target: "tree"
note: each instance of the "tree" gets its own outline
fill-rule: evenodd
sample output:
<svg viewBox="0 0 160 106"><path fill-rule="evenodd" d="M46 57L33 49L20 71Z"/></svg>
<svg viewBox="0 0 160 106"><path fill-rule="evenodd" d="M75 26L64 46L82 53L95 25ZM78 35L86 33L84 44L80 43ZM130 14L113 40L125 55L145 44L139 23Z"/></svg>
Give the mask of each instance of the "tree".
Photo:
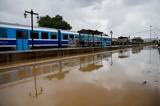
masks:
<svg viewBox="0 0 160 106"><path fill-rule="evenodd" d="M62 16L58 15L54 16L56 17L50 17L49 15L45 15L47 16L40 17L40 19L38 23L39 26L42 27L46 27L58 29L69 30L70 30L73 28L69 25L71 24L69 24L65 21L64 21Z"/></svg>
<svg viewBox="0 0 160 106"><path fill-rule="evenodd" d="M134 37L132 40L133 43L143 43L145 41L140 37Z"/></svg>

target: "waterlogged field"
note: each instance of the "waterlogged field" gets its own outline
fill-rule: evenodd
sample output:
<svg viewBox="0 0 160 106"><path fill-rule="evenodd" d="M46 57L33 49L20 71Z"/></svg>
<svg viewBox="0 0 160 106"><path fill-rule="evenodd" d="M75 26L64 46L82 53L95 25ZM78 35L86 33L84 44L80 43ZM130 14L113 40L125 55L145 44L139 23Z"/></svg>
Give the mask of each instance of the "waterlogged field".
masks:
<svg viewBox="0 0 160 106"><path fill-rule="evenodd" d="M66 60L49 63L45 64L33 65L22 67L17 67L13 69L9 69L5 71L1 70L0 77L0 106L160 106L160 51L156 48L144 47L139 48L132 48L112 53L107 52L102 54L99 54Z"/></svg>

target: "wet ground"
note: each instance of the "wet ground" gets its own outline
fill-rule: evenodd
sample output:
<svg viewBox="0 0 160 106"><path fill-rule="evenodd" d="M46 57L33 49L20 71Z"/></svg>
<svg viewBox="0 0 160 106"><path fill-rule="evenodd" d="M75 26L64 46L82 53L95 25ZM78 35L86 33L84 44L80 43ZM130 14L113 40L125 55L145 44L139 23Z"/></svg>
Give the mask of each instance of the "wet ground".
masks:
<svg viewBox="0 0 160 106"><path fill-rule="evenodd" d="M157 48L142 47L138 48L132 48L113 53L105 52L107 53L93 55L89 56L85 56L80 58L76 58L68 60L58 61L50 63L45 64L33 65L22 67L18 67L13 69L9 69L5 71L1 71L0 76L0 106L160 106L160 52Z"/></svg>

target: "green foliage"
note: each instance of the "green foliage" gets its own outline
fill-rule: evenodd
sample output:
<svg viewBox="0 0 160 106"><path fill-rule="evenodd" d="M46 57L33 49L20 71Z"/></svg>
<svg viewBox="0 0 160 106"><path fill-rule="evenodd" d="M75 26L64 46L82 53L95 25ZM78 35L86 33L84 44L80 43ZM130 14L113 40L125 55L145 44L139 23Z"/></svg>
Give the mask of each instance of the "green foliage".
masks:
<svg viewBox="0 0 160 106"><path fill-rule="evenodd" d="M152 43L154 44L158 44L158 40L153 40Z"/></svg>
<svg viewBox="0 0 160 106"><path fill-rule="evenodd" d="M143 43L145 41L140 37L134 37L132 40L133 43Z"/></svg>
<svg viewBox="0 0 160 106"><path fill-rule="evenodd" d="M64 21L62 16L58 15L54 16L56 17L51 17L47 15L46 16L40 17L40 19L38 23L40 27L46 27L58 29L69 30L70 30L73 28L69 25L71 24L69 24L65 21Z"/></svg>

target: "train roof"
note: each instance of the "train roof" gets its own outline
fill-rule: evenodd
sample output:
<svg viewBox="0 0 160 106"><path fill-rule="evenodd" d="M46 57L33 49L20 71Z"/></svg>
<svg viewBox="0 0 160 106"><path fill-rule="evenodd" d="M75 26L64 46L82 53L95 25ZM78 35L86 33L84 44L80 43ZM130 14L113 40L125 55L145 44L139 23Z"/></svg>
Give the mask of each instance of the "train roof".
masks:
<svg viewBox="0 0 160 106"><path fill-rule="evenodd" d="M16 23L12 23L0 22L0 27L12 28L23 29L31 30L31 26L27 25L24 25ZM72 34L80 34L78 32L66 30L62 30L58 29L50 28L42 27L34 26L34 30L45 31L53 32L57 32L59 30L63 33ZM101 35L104 36L102 37L108 38L108 36ZM85 35L89 35L87 34L82 34ZM98 36L100 35L95 35Z"/></svg>
<svg viewBox="0 0 160 106"><path fill-rule="evenodd" d="M12 23L0 22L0 27L12 28L23 29L31 30L31 26L27 25L18 24L16 23ZM46 31L53 32L57 32L58 30L59 29L50 28L42 27L34 26L34 30ZM61 32L66 33L75 34L79 34L77 32L65 30L61 30Z"/></svg>
<svg viewBox="0 0 160 106"><path fill-rule="evenodd" d="M80 34L78 33L73 31L65 30L61 30L62 33L66 33L69 34L67 33L72 34Z"/></svg>
<svg viewBox="0 0 160 106"><path fill-rule="evenodd" d="M109 38L111 37L105 34L102 34L102 37L105 38ZM81 33L80 35L87 36L94 36L91 34L85 34ZM94 37L101 37L101 35L95 34Z"/></svg>
<svg viewBox="0 0 160 106"><path fill-rule="evenodd" d="M27 25L24 25L16 23L10 23L0 22L0 27L12 28L23 29L31 30L31 26ZM35 26L34 25L34 30L46 31L57 32L57 30L52 28L39 27Z"/></svg>

